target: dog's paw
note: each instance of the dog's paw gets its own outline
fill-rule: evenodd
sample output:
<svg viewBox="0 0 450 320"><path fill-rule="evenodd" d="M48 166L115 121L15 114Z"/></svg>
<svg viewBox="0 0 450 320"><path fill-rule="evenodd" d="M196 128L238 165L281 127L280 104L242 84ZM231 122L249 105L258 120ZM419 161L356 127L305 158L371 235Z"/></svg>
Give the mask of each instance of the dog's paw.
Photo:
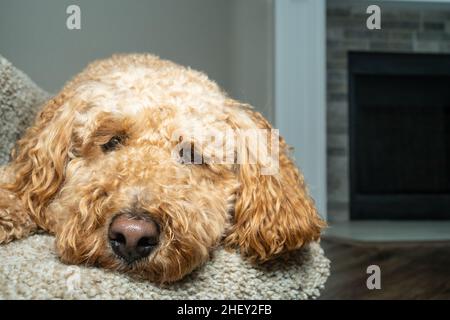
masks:
<svg viewBox="0 0 450 320"><path fill-rule="evenodd" d="M27 213L22 207L18 199L14 195L9 192L4 190L0 190L0 244L4 244L16 239L22 238L36 230L37 226L31 219Z"/></svg>

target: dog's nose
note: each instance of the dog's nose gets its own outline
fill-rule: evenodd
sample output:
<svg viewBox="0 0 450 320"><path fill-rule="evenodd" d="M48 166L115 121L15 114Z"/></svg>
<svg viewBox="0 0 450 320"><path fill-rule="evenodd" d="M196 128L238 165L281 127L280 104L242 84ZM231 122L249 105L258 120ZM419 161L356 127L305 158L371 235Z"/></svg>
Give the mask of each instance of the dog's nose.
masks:
<svg viewBox="0 0 450 320"><path fill-rule="evenodd" d="M153 220L147 216L142 215L122 214L115 217L110 225L108 234L111 247L115 253L129 263L148 256L158 244L160 234L158 225Z"/></svg>

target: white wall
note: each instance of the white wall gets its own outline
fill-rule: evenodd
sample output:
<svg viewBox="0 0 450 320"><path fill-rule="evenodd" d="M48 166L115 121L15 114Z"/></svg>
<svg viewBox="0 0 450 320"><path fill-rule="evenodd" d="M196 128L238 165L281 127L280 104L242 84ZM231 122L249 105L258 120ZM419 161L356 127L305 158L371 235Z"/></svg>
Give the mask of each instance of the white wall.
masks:
<svg viewBox="0 0 450 320"><path fill-rule="evenodd" d="M326 217L326 118L325 37L325 0L275 0L275 113L276 125L288 143L294 147L295 158L303 172L312 195L322 216Z"/></svg>

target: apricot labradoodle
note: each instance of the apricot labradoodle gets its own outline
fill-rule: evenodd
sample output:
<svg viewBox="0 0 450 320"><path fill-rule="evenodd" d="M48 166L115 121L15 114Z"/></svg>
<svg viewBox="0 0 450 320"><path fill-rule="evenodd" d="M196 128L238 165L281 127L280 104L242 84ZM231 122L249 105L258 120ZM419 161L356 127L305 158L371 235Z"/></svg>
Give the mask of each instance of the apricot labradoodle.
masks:
<svg viewBox="0 0 450 320"><path fill-rule="evenodd" d="M214 248L221 244L238 251L257 264L318 239L324 226L306 189L304 179L289 157L289 149L282 137L276 136L279 153L275 157L269 157L269 162L277 162L278 170L269 174L263 172L267 164L257 157L255 161L236 161L238 149L252 155L257 153L255 143L234 143L231 150L233 162L206 161L224 148L225 143L211 144L204 149L200 146L205 135L232 131L237 138L243 130L254 129L272 130L271 125L249 106L229 98L217 85L201 73L147 54L116 55L91 64L64 87L62 91L44 105L33 125L16 144L9 164L2 169L0 189L0 244L22 238L40 229L56 236L56 250L62 261L69 264L84 264L122 271L159 283L177 281L206 261ZM184 161L187 153L194 158L201 161Z"/></svg>

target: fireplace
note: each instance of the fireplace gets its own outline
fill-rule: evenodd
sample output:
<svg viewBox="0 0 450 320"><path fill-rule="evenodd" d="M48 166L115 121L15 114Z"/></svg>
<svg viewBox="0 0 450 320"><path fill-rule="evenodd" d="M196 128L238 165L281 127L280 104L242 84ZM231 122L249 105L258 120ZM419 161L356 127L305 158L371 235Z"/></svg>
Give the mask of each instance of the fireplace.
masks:
<svg viewBox="0 0 450 320"><path fill-rule="evenodd" d="M391 53L361 52L348 52L349 97L349 164L350 186L350 219L450 219L450 55L443 54Z"/></svg>

